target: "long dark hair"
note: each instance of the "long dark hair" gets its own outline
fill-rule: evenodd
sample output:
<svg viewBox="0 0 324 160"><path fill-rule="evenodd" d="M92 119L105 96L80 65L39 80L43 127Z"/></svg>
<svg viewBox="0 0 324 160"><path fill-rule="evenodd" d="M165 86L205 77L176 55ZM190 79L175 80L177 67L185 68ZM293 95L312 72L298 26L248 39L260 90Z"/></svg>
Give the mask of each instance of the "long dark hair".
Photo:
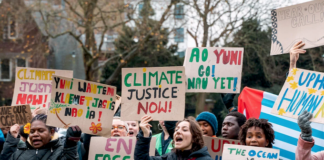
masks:
<svg viewBox="0 0 324 160"><path fill-rule="evenodd" d="M264 119L260 119L250 118L252 119L248 119L245 124L241 127L241 129L239 133L239 138L240 142L244 145L246 145L246 142L247 130L252 127L258 127L262 129L265 135L266 141L267 139L269 143L268 144L266 147L268 148L272 148L272 144L274 144L274 138L275 140L274 131L272 127L272 124L267 121L269 120Z"/></svg>
<svg viewBox="0 0 324 160"><path fill-rule="evenodd" d="M180 125L178 124L185 121L189 123L190 127L190 132L192 135L192 144L191 153L199 150L204 147L203 135L201 129L199 125L195 120L196 119L189 118L185 118L184 120L177 122L176 126ZM173 148L174 148L175 140L173 140L172 143ZM175 149L174 151L176 151Z"/></svg>

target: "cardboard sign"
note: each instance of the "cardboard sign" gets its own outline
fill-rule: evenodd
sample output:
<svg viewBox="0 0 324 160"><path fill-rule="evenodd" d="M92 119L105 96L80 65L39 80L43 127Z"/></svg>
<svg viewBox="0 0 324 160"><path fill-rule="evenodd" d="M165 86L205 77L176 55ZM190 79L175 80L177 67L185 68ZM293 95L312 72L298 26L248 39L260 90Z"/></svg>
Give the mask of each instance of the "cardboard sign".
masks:
<svg viewBox="0 0 324 160"><path fill-rule="evenodd" d="M207 148L208 146L208 151L211 157L216 160L220 160L222 159L222 155L224 146L224 144L236 144L240 145L240 141L238 140L225 139L221 138L217 138L205 136L203 137L204 141L204 144Z"/></svg>
<svg viewBox="0 0 324 160"><path fill-rule="evenodd" d="M181 67L163 67L141 68L122 68L122 96L121 119L125 121L129 121L140 120L142 116L146 115L150 115L155 120L181 120L184 118L185 102L185 73L184 67L180 66Z"/></svg>
<svg viewBox="0 0 324 160"><path fill-rule="evenodd" d="M136 137L113 137L106 139L108 138L98 137L92 137L90 143L90 148L89 155L88 159L95 160L112 160L116 159L125 160L134 160L134 155L136 143ZM152 137L150 145L150 149L149 154L151 156L155 156L156 137Z"/></svg>
<svg viewBox="0 0 324 160"><path fill-rule="evenodd" d="M77 125L81 128L82 132L85 133L107 137L110 137L113 117L114 113L114 103L116 96L116 87L77 79L73 79L64 77L57 76L53 76L52 87L51 102L48 114L47 125L62 128L66 128L70 126Z"/></svg>
<svg viewBox="0 0 324 160"><path fill-rule="evenodd" d="M271 11L272 25L272 34L271 55L283 54L284 53L289 53L290 48L298 41L302 41L306 43L303 49L312 48L324 45L324 36L323 32L318 32L323 29L324 23L324 10L323 6L324 0L314 0L309 2L282 8Z"/></svg>
<svg viewBox="0 0 324 160"><path fill-rule="evenodd" d="M200 92L223 93L240 93L243 59L244 48L223 48L209 47L207 48L203 47L198 48L187 48L186 53L184 64L186 71L186 84L187 82L186 92Z"/></svg>
<svg viewBox="0 0 324 160"><path fill-rule="evenodd" d="M21 105L19 106L6 106L0 107L0 128L9 127L13 126L15 124L23 125L31 122L32 116L31 112L30 107L29 105Z"/></svg>
<svg viewBox="0 0 324 160"><path fill-rule="evenodd" d="M73 76L73 71L61 70L56 70L36 68L30 68L16 67L15 85L14 89L14 93L12 101L12 106L29 104L31 109L33 110L37 107L47 108L49 106L52 86L51 85L52 79L52 75L57 75L72 78Z"/></svg>
<svg viewBox="0 0 324 160"><path fill-rule="evenodd" d="M272 113L294 118L297 119L300 114L305 110L309 112L313 113L313 119L310 120L313 122L324 123L324 98L323 100L324 94L324 73L317 72L301 69L295 68L290 71L285 83L281 90L281 91L272 109Z"/></svg>
<svg viewBox="0 0 324 160"><path fill-rule="evenodd" d="M279 160L279 155L280 151L276 149L260 147L255 147L240 145L225 144L224 146L223 155L223 160L269 160L267 159L275 160Z"/></svg>

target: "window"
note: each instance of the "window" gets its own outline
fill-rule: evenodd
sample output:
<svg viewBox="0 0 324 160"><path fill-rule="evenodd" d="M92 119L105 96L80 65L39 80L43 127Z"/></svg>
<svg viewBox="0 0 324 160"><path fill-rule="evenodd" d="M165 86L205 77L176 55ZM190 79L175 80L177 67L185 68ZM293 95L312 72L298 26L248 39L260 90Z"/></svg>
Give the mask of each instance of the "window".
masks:
<svg viewBox="0 0 324 160"><path fill-rule="evenodd" d="M139 18L142 18L141 14L140 16L141 12L142 8L143 10L143 4L141 4L143 3L139 4L138 9Z"/></svg>
<svg viewBox="0 0 324 160"><path fill-rule="evenodd" d="M9 59L0 59L0 80L3 81L10 81L11 79L11 60Z"/></svg>
<svg viewBox="0 0 324 160"><path fill-rule="evenodd" d="M185 56L185 51L181 51L183 52L178 52L178 56L181 58Z"/></svg>
<svg viewBox="0 0 324 160"><path fill-rule="evenodd" d="M5 21L5 22L3 30L3 38L6 39L13 39L17 38L18 34L17 33L17 23L15 19L15 18L10 16L9 18L8 16L8 21Z"/></svg>
<svg viewBox="0 0 324 160"><path fill-rule="evenodd" d="M183 19L184 17L184 5L179 5L178 3L175 7L174 15L176 19Z"/></svg>
<svg viewBox="0 0 324 160"><path fill-rule="evenodd" d="M175 35L175 39L174 37L175 41L176 42L184 42L184 28L178 28L177 30L176 28Z"/></svg>
<svg viewBox="0 0 324 160"><path fill-rule="evenodd" d="M127 15L128 13L130 17L133 18L132 11L133 13L133 4L127 4L127 12L125 14L125 19L128 19Z"/></svg>
<svg viewBox="0 0 324 160"><path fill-rule="evenodd" d="M16 60L16 66L19 67L27 67L27 62L26 64L27 61L25 59L19 58L17 59Z"/></svg>

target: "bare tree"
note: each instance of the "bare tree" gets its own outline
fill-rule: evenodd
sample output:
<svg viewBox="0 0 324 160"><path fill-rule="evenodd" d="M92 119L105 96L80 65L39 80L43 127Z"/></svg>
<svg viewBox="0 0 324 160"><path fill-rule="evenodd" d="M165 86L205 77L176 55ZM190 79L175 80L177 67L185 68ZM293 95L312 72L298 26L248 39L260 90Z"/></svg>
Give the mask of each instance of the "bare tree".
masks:
<svg viewBox="0 0 324 160"><path fill-rule="evenodd" d="M116 51L108 53L104 51L104 45L105 35L109 32L115 31L116 32L120 32L122 27L127 23L133 21L138 22L130 16L134 13L134 9L128 9L128 4L124 4L124 1L118 0L63 0L66 5L65 9L59 9L52 6L54 5L44 5L43 0L36 0L33 10L39 12L43 21L45 30L49 37L54 38L67 34L71 35L79 44L83 51L83 57L85 70L86 80L94 81L98 79L94 74L107 63L118 58L122 58L123 59L111 76L106 80L106 84L111 84L123 67L137 55L139 50L145 47L145 42L152 33L156 33L160 29L162 25L168 18L171 7L177 3L177 1L172 0L165 10L159 21L155 25L155 27L148 28L145 24L145 15L144 18L144 23L140 25L141 31L145 30L138 39L138 43L129 48L123 53L119 53ZM102 63L98 64L98 59L102 57L106 57L106 60ZM96 34L101 34L100 39L95 37ZM149 3L149 0L143 0L144 4ZM79 31L75 32L75 27ZM126 13L127 18L124 17ZM157 33L156 36L160 36Z"/></svg>
<svg viewBox="0 0 324 160"><path fill-rule="evenodd" d="M235 30L239 29L244 19L246 19L257 16L261 17L267 12L271 13L269 8L273 6L266 5L262 5L266 2L262 2L259 0L239 0L235 1L221 0L193 0L185 3L190 6L191 10L189 13L192 13L191 17L192 21L191 23L198 26L187 29L187 31L194 40L197 47L206 47L221 46L227 41L231 39L231 35ZM204 106L207 93L197 93L196 114L198 114L203 111Z"/></svg>

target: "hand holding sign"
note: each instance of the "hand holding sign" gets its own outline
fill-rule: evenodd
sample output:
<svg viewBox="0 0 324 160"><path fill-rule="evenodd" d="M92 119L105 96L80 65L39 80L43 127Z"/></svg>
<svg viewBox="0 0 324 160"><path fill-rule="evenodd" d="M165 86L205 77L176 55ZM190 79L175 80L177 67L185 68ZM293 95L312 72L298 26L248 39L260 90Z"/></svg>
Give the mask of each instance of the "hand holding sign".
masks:
<svg viewBox="0 0 324 160"><path fill-rule="evenodd" d="M146 115L144 116L143 116L141 120L140 125L139 125L141 129L143 132L143 136L145 137L149 137L150 135L150 128L153 126L148 123L153 120L151 116Z"/></svg>
<svg viewBox="0 0 324 160"><path fill-rule="evenodd" d="M299 55L300 53L302 54L306 53L306 50L300 49L301 48L306 44L301 41L298 42L290 49L290 69L296 68L296 64L298 59L299 59Z"/></svg>

